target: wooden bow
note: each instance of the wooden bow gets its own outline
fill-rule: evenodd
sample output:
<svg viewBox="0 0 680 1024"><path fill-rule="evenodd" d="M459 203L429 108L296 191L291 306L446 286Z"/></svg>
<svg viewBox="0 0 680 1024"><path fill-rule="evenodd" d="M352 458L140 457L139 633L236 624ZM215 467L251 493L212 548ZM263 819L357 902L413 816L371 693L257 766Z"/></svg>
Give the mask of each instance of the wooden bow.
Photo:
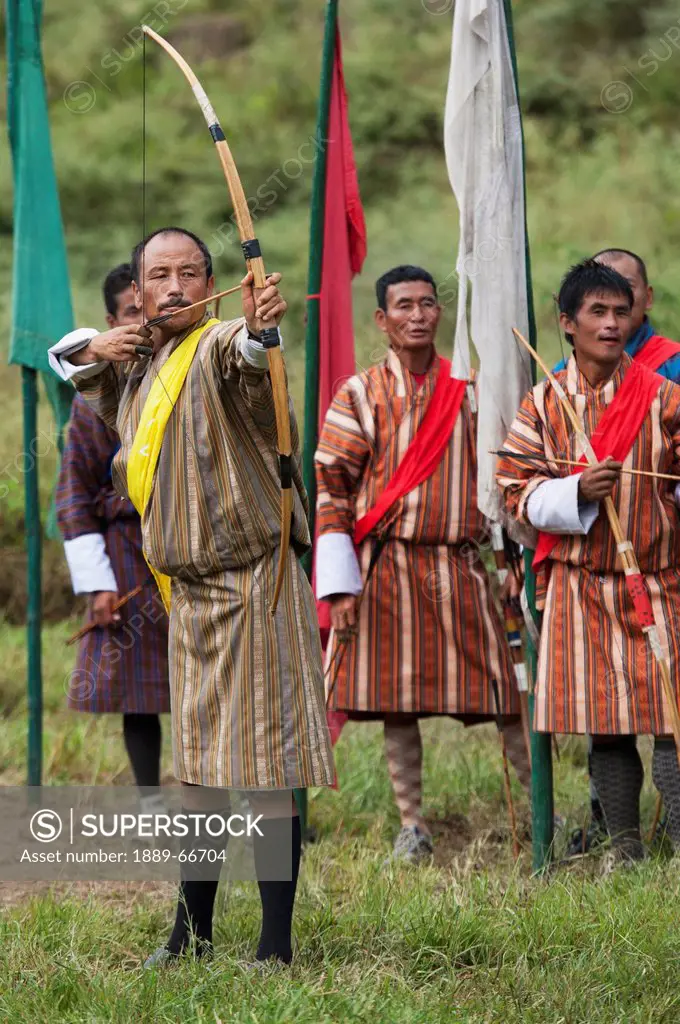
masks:
<svg viewBox="0 0 680 1024"><path fill-rule="evenodd" d="M624 569L626 585L658 668L667 705L678 759L680 764L680 718L675 690L671 678L669 664L663 652L646 585L631 544L625 535L611 495L604 499L605 510ZM580 419L559 382L535 350L517 329L513 328L514 335L542 369L554 390L582 448L587 463L591 465L597 464L598 460Z"/></svg>
<svg viewBox="0 0 680 1024"><path fill-rule="evenodd" d="M188 64L175 48L148 26L142 25L143 33L155 41L176 63L186 78L202 111L214 142L230 194L242 247L248 270L252 271L255 291L265 289L267 279L260 246L256 237L244 190L225 136L214 110L200 82ZM281 536L279 562L270 610L273 615L277 606L285 574L290 538L293 503L292 480L292 451L289 406L285 367L280 345L280 335L277 327L262 329L261 340L266 350L275 410L281 491Z"/></svg>

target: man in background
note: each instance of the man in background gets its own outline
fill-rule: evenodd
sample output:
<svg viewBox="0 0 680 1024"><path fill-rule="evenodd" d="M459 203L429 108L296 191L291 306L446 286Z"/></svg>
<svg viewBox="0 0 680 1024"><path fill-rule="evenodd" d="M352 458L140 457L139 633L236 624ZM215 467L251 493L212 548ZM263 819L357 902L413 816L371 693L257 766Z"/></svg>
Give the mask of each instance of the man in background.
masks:
<svg viewBox="0 0 680 1024"><path fill-rule="evenodd" d="M81 641L76 664L69 681L68 707L81 712L122 714L124 740L145 813L153 810L157 801L146 789L160 786L161 728L159 714L169 710L168 659L168 620L158 591L142 553L141 523L132 503L115 492L111 478L111 462L119 446L118 434L99 419L80 395L74 397L70 422L58 483L57 513L74 592L89 595L88 621L97 624ZM133 297L129 264L121 264L107 275L103 288L109 328L142 322ZM119 599L139 586L141 591L116 610Z"/></svg>
<svg viewBox="0 0 680 1024"><path fill-rule="evenodd" d="M349 379L336 394L326 417L315 459L318 499L317 597L329 601L332 627L327 680L329 707L355 720L384 721L386 758L401 824L392 857L413 864L433 856L432 838L422 810L422 748L419 720L436 715L453 716L468 724L496 720L495 682L509 755L527 791L530 773L519 716L520 707L509 650L479 548L487 538L487 526L477 504L476 407L468 382L452 380L449 362L438 355L434 344L441 313L435 282L426 269L399 265L377 281L376 325L390 343L385 361Z"/></svg>
<svg viewBox="0 0 680 1024"><path fill-rule="evenodd" d="M571 429L556 387L544 379L527 394L512 425L496 472L508 515L536 529L537 606L543 613L535 693L535 732L591 735L591 767L612 845L604 861L605 870L646 857L640 830L640 797L644 772L635 741L638 735L654 735L652 777L668 808L668 833L676 849L680 846L680 779L670 709L663 691L661 670L650 656L650 644L656 644L673 670L679 659L680 589L677 567L680 551L680 528L675 489L662 474L676 475L680 448L680 389L625 354L634 297L629 281L603 261L589 259L571 268L562 281L559 297L560 323L575 353L557 377L602 461L585 467L580 475L562 471L553 458L578 459L582 448L576 431ZM623 543L601 504L610 497L627 539ZM640 572L625 570L620 556L629 546L636 554ZM644 636L654 622L659 633Z"/></svg>

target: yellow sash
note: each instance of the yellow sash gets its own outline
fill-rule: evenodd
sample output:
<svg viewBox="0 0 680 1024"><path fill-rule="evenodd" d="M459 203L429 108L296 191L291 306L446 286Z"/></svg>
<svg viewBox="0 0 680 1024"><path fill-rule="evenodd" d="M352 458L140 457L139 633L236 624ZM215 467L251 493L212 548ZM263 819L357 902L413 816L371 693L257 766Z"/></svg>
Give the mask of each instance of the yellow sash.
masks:
<svg viewBox="0 0 680 1024"><path fill-rule="evenodd" d="M127 482L129 498L142 518L151 496L156 469L168 420L182 389L201 337L206 330L218 324L219 320L212 318L197 328L181 342L157 374L144 405L127 464ZM158 585L166 610L170 611L171 578L159 572L146 560Z"/></svg>

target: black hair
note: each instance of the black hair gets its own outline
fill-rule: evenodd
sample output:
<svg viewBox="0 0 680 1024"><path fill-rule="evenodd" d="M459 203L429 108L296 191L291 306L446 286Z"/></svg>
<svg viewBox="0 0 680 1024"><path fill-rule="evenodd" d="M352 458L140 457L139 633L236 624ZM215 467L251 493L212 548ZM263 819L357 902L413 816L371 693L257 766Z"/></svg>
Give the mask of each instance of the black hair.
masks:
<svg viewBox="0 0 680 1024"><path fill-rule="evenodd" d="M639 255L629 250L617 247L613 247L604 249L595 254L592 258L596 260L602 256L608 256L615 260L623 256L628 256L635 260L644 284L646 288L648 284L648 276L646 264Z"/></svg>
<svg viewBox="0 0 680 1024"><path fill-rule="evenodd" d="M559 311L574 320L588 295L620 295L626 298L628 305L632 308L634 300L633 292L627 280L614 269L591 258L571 267L562 280L558 298ZM573 345L573 336L565 332L565 336L568 342Z"/></svg>
<svg viewBox="0 0 680 1024"><path fill-rule="evenodd" d="M106 308L109 314L115 317L117 314L118 296L131 285L132 278L130 264L124 263L112 269L107 275L103 283L103 295Z"/></svg>
<svg viewBox="0 0 680 1024"><path fill-rule="evenodd" d="M150 241L158 235L167 234L179 234L188 237L195 243L202 254L207 280L212 276L213 272L211 253L205 243L195 233L180 227L171 226L158 229L150 233L135 246L131 255L130 268L132 278L139 287L142 259L145 248Z"/></svg>
<svg viewBox="0 0 680 1024"><path fill-rule="evenodd" d="M387 306L387 291L389 286L403 282L418 281L426 282L432 286L436 298L437 296L437 286L431 274L422 268L414 265L400 265L383 274L376 282L376 295L379 308L386 312Z"/></svg>

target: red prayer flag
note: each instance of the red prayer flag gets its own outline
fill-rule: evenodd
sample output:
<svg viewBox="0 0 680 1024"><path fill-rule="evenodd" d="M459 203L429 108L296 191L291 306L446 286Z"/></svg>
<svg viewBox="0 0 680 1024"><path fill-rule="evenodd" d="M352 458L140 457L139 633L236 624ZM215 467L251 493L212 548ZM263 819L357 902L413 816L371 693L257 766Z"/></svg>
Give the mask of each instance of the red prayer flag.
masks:
<svg viewBox="0 0 680 1024"><path fill-rule="evenodd" d="M319 361L319 434L322 429L326 413L336 391L355 371L355 358L351 285L353 276L360 272L366 255L366 229L348 117L348 102L343 73L340 33L338 29L336 35L328 125L323 254L320 301ZM327 602L318 602L322 642L325 648L330 628L329 608ZM315 584L314 569L311 581Z"/></svg>
<svg viewBox="0 0 680 1024"><path fill-rule="evenodd" d="M344 82L340 33L337 28L334 51L326 149L326 175L324 205L324 230L319 317L318 434L322 429L326 413L336 391L355 371L355 358L351 284L353 276L360 272L366 255L366 229L349 123L347 95ZM321 600L317 605L322 644L325 651L330 631L329 604ZM337 740L348 716L340 712L328 711L333 746ZM315 588L315 567L313 562L311 583Z"/></svg>
<svg viewBox="0 0 680 1024"><path fill-rule="evenodd" d="M328 125L322 277L320 301L319 378L319 433L322 427L327 410L338 387L355 372L355 361L351 287L352 276L360 272L366 255L366 232L348 116L348 103L343 74L340 34L338 30L336 38Z"/></svg>

